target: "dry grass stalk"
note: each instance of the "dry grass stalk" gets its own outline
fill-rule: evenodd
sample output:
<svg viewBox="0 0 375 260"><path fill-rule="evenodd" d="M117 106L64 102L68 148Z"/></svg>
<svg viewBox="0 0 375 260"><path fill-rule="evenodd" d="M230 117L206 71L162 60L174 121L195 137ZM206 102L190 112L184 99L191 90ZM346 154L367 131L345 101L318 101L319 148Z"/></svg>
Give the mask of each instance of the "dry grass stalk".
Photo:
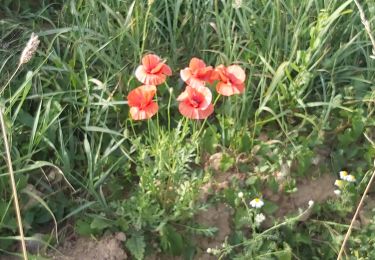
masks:
<svg viewBox="0 0 375 260"><path fill-rule="evenodd" d="M362 7L357 0L354 0L355 3L359 11L360 16L362 24L363 24L366 31L369 37L373 47L372 52L375 57L375 40L371 32L370 24L368 20L366 19L364 11Z"/></svg>
<svg viewBox="0 0 375 260"><path fill-rule="evenodd" d="M6 128L3 116L3 109L1 106L0 111L0 121L3 138L4 146L5 147L6 159L8 170L11 182L12 191L17 220L22 249L23 254L23 258L26 260L28 259L25 241L22 220L20 210L16 185L12 163L10 152L9 143L8 141Z"/></svg>
<svg viewBox="0 0 375 260"><path fill-rule="evenodd" d="M338 254L337 260L340 260L344 251L347 241L349 238L355 221L363 204L365 198L374 179L375 175L375 171L374 169L372 175L363 194L359 203L357 207L354 215L352 218L350 225L342 243L340 250ZM373 55L372 58L375 58L375 40L371 32L370 25L369 21L366 19L364 11L362 7L357 0L354 0L355 3L359 11L361 19L362 24L363 24L368 35L371 41L373 48L372 53L373 51ZM374 167L375 169L375 160L374 162Z"/></svg>
<svg viewBox="0 0 375 260"><path fill-rule="evenodd" d="M2 106L0 108L0 123L3 139L6 156L6 161L10 178L11 184L16 215L19 230L19 234L21 242L23 257L26 260L28 259L26 246L20 209L17 190L12 163L9 145L6 126L4 120L4 110ZM0 89L0 96L6 88L19 70L22 65L27 63L31 60L35 53L37 49L40 42L37 35L32 33L30 38L22 52L18 65L14 72L5 85Z"/></svg>

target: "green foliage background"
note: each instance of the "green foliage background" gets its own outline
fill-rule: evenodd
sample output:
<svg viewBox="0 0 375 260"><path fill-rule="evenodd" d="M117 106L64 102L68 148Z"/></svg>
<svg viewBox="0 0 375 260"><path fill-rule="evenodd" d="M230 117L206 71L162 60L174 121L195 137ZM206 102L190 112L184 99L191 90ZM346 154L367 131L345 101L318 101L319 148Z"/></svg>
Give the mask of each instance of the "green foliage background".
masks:
<svg viewBox="0 0 375 260"><path fill-rule="evenodd" d="M243 171L250 174L256 171L266 176L280 168L285 160L298 163L292 178L304 176L309 172L317 148L328 151L330 163L322 170L332 175L342 169L349 169L360 181L352 193L362 191L375 155L375 149L364 136L374 139L374 93L375 61L371 57L372 49L353 1L283 0L230 1L226 0L167 0L141 1L119 0L17 1L3 0L0 9L0 82L6 82L17 65L18 58L31 32L37 32L42 42L32 62L24 66L1 97L11 134L13 158L23 210L26 233L30 236L52 223L55 217L60 227L73 220L78 233L99 235L108 230L134 234L125 244L138 260L148 253L145 245L156 240L165 253L191 255L192 245L188 241L193 229L176 229L176 224L191 224L194 213L206 206L197 203L198 192L209 176L202 168L202 154L215 152L218 145L233 156L222 163L227 170L235 164L234 155L250 153L255 145L262 145L263 160L255 169L244 166ZM186 67L191 57L199 57L212 65L238 63L247 71L246 91L243 95L220 100L214 117L210 118L204 134L197 135L200 125L182 123L176 104L172 101L172 131L166 130L168 95L168 88L159 88L159 124L133 123L128 119L128 108L124 98L131 89L140 85L132 75L143 54L153 52L166 59L175 73L168 82L174 99L182 90L183 84L179 79L179 70ZM289 235L293 227L285 226L274 235L284 239L281 244L271 237L267 243L258 245L258 251L244 245L243 251L229 252L242 260L262 255L263 251L276 252L273 257L280 260L286 254L297 258L329 256L334 257L340 243L324 225L310 223L298 227L300 234L296 236ZM8 252L17 232L5 163L1 158L0 177L0 249ZM341 212L334 221L340 222L353 208L358 197L352 196L346 208L328 204L315 214L327 222L335 210ZM353 252L366 255L358 246L372 237L371 233L364 229L352 241ZM375 6L371 1L364 1L366 13L374 29ZM280 145L265 146L260 137L265 131L270 139L280 140ZM308 240L308 234L320 234L325 243ZM233 241L241 242L247 239L239 230ZM199 232L209 235L214 231L207 227ZM278 151L270 157L266 149ZM345 229L337 227L342 235Z"/></svg>

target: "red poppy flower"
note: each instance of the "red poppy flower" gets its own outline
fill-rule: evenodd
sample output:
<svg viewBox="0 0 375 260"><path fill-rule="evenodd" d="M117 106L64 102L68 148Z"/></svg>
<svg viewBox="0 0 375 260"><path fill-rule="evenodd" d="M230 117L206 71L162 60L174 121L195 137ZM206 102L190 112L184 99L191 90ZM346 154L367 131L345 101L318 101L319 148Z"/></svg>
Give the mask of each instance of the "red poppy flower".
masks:
<svg viewBox="0 0 375 260"><path fill-rule="evenodd" d="M180 72L181 77L184 82L189 85L193 87L202 86L204 86L206 81L210 82L214 81L212 79L213 68L210 66L206 67L206 65L203 60L196 58L192 58L189 64L189 67L182 70Z"/></svg>
<svg viewBox="0 0 375 260"><path fill-rule="evenodd" d="M244 71L241 67L237 65L233 65L226 67L223 65L219 65L215 70L218 80L220 80L217 84L216 88L217 92L225 96L231 96L231 95L243 93L245 88L244 83L246 76Z"/></svg>
<svg viewBox="0 0 375 260"><path fill-rule="evenodd" d="M152 54L147 54L149 55L145 55L142 59L142 65L138 66L135 72L135 75L138 80L144 84L149 85L159 85L163 83L166 79L166 77L172 75L172 72L170 67L156 55Z"/></svg>
<svg viewBox="0 0 375 260"><path fill-rule="evenodd" d="M128 104L130 107L130 114L133 120L143 120L151 118L155 114L157 113L158 109L158 104L153 101L154 96L156 92L156 87L153 85L143 85L129 92L127 99L128 99Z"/></svg>
<svg viewBox="0 0 375 260"><path fill-rule="evenodd" d="M184 116L191 119L204 119L213 113L214 109L213 105L211 104L212 98L212 94L209 88L203 86L193 87L188 85L183 93L181 93L177 99L177 101L180 101L179 108L180 113Z"/></svg>

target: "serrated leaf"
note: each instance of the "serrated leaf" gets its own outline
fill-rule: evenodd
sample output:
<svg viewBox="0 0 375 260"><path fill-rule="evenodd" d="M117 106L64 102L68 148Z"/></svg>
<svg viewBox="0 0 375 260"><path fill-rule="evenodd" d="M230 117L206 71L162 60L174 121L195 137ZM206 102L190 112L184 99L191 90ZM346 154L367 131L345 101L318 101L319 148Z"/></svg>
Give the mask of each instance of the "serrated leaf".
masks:
<svg viewBox="0 0 375 260"><path fill-rule="evenodd" d="M182 237L173 227L169 225L165 225L161 233L161 244L164 250L174 255L181 255L182 252L184 248L184 245Z"/></svg>
<svg viewBox="0 0 375 260"><path fill-rule="evenodd" d="M126 242L126 246L132 255L138 260L143 259L144 257L145 249L146 245L144 241L144 237L141 235L134 235Z"/></svg>
<svg viewBox="0 0 375 260"><path fill-rule="evenodd" d="M100 217L95 217L97 218L94 218L90 225L90 226L91 229L95 229L101 231L105 229L106 228L110 227L111 225L109 221Z"/></svg>

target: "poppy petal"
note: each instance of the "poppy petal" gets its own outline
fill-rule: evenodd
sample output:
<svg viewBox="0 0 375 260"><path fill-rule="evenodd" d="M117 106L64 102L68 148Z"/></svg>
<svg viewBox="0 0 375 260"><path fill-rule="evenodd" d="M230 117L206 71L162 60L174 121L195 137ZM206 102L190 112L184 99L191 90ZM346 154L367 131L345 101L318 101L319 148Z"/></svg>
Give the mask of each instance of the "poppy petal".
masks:
<svg viewBox="0 0 375 260"><path fill-rule="evenodd" d="M141 109L138 107L130 107L130 114L132 119L135 120L143 120L151 118L151 117L157 113L158 109L158 104L154 102L151 102L146 108L142 109Z"/></svg>
<svg viewBox="0 0 375 260"><path fill-rule="evenodd" d="M189 78L186 82L188 84L192 87L196 88L205 86L205 81L194 77Z"/></svg>
<svg viewBox="0 0 375 260"><path fill-rule="evenodd" d="M240 66L236 65L232 65L227 68L228 76L233 83L238 84L239 84L244 82L246 78L246 75L244 71Z"/></svg>
<svg viewBox="0 0 375 260"><path fill-rule="evenodd" d="M223 82L227 82L228 80L226 69L226 67L225 66L221 64L222 65L217 66L215 69L216 75L218 80L221 80Z"/></svg>
<svg viewBox="0 0 375 260"><path fill-rule="evenodd" d="M162 71L164 64L165 63L160 63L158 64L149 72L153 74L162 73L161 71Z"/></svg>
<svg viewBox="0 0 375 260"><path fill-rule="evenodd" d="M209 104L209 105L206 109L202 110L198 110L199 116L200 117L196 119L205 119L210 116L213 112L214 111L214 107L213 104Z"/></svg>
<svg viewBox="0 0 375 260"><path fill-rule="evenodd" d="M143 65L139 65L141 66L138 66L135 72L135 75L136 77L141 83L146 84L147 84L146 82L147 74Z"/></svg>
<svg viewBox="0 0 375 260"><path fill-rule="evenodd" d="M168 65L164 64L163 65L161 72L166 75L169 76L171 76L172 75L172 71L170 67Z"/></svg>
<svg viewBox="0 0 375 260"><path fill-rule="evenodd" d="M147 71L151 70L157 66L160 62L161 60L158 55L152 54L146 54L142 59L142 63L145 68Z"/></svg>
<svg viewBox="0 0 375 260"><path fill-rule="evenodd" d="M196 110L198 109L193 108L188 102L184 101L179 103L179 110L182 115L186 117L191 119L195 119L198 116Z"/></svg>
<svg viewBox="0 0 375 260"><path fill-rule="evenodd" d="M201 69L206 67L206 65L203 60L193 57L190 61L189 66L190 69L195 70Z"/></svg>
<svg viewBox="0 0 375 260"><path fill-rule="evenodd" d="M149 118L150 118L157 113L158 109L158 104L156 102L152 102L144 109L145 111L148 119Z"/></svg>
<svg viewBox="0 0 375 260"><path fill-rule="evenodd" d="M190 68L186 68L180 71L180 73L181 79L185 82L192 76Z"/></svg>
<svg viewBox="0 0 375 260"><path fill-rule="evenodd" d="M244 92L244 84L234 85L230 83L218 82L217 86L216 87L217 92L224 96L230 96L235 94L239 94Z"/></svg>
<svg viewBox="0 0 375 260"><path fill-rule="evenodd" d="M177 98L177 101L181 102L187 100L189 96L188 92L186 91L182 92Z"/></svg>
<svg viewBox="0 0 375 260"><path fill-rule="evenodd" d="M209 79L207 79L209 83L210 82L211 83L215 81L220 79L219 72L215 71L217 70L212 70L211 74Z"/></svg>
<svg viewBox="0 0 375 260"><path fill-rule="evenodd" d="M159 85L165 82L166 78L166 75L162 74L147 74L144 82L142 83L149 85Z"/></svg>
<svg viewBox="0 0 375 260"><path fill-rule="evenodd" d="M204 101L201 103L200 108L201 109L206 109L208 107L212 100L212 93L210 89L202 86L196 89L204 96Z"/></svg>
<svg viewBox="0 0 375 260"><path fill-rule="evenodd" d="M197 120L206 118L213 113L214 109L212 104L211 104L205 109L204 110L195 108L191 106L190 105L188 102L181 102L179 105L179 110L182 115L190 119L195 119Z"/></svg>
<svg viewBox="0 0 375 260"><path fill-rule="evenodd" d="M142 107L146 105L151 102L156 92L156 87L152 85L143 85L139 87L130 91L127 98L128 98L128 105L132 107Z"/></svg>

